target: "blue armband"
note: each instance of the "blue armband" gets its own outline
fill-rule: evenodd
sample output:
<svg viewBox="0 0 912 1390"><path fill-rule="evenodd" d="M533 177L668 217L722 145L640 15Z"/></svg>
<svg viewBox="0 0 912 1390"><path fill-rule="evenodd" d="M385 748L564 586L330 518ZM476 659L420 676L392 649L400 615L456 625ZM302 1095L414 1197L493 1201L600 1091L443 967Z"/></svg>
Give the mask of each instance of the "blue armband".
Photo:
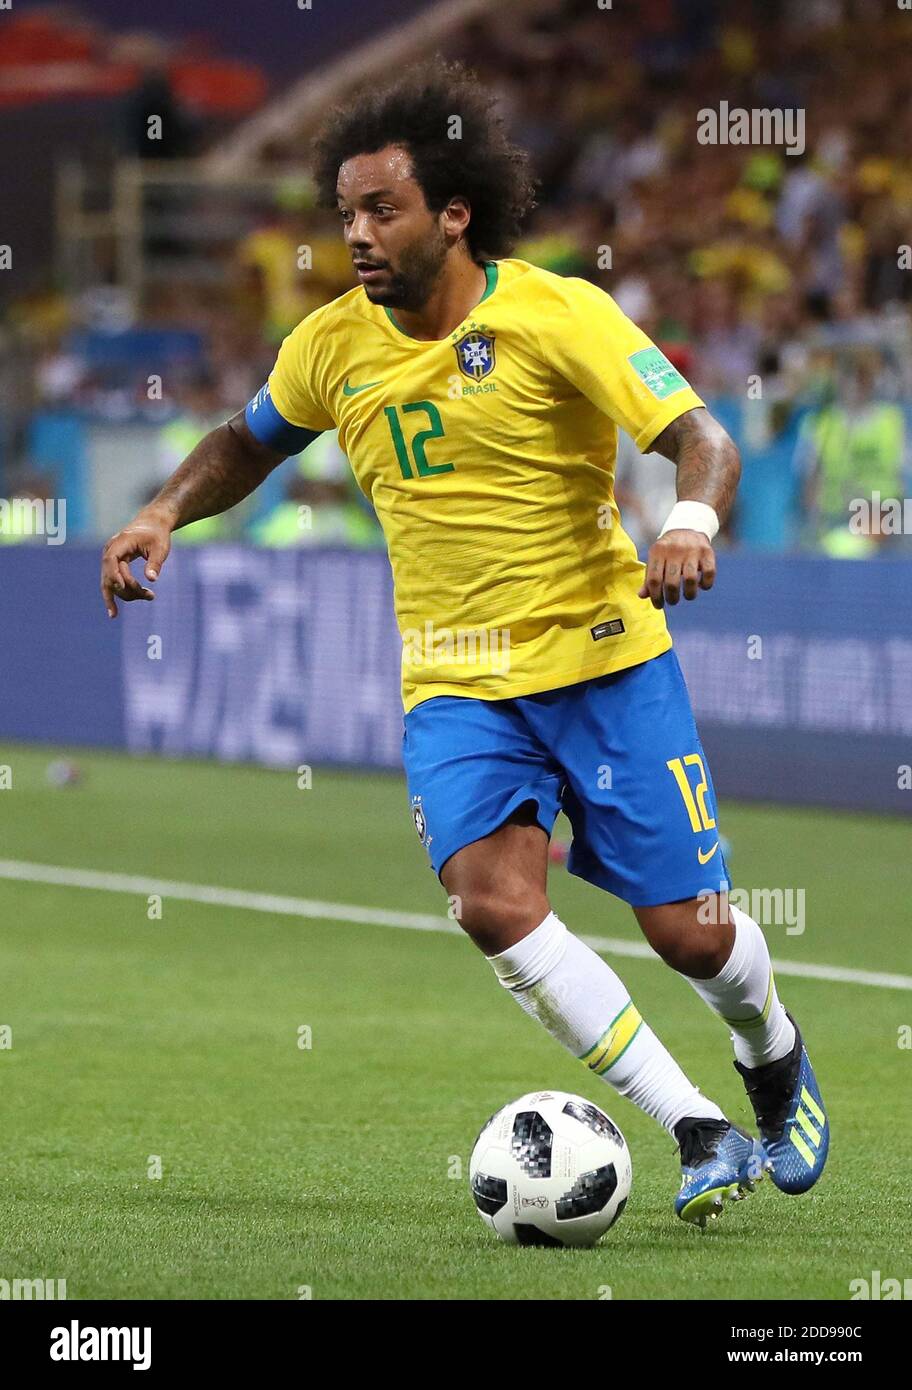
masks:
<svg viewBox="0 0 912 1390"><path fill-rule="evenodd" d="M248 404L245 410L245 420L252 433L263 444L288 456L300 453L319 436L320 431L312 431L288 422L279 412L273 403L268 382Z"/></svg>

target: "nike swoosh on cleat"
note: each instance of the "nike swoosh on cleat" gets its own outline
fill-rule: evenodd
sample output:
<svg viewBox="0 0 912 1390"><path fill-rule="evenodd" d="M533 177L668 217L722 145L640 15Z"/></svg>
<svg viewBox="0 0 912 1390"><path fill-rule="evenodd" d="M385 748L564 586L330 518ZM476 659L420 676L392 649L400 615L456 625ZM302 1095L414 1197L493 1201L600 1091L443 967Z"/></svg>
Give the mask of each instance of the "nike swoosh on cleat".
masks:
<svg viewBox="0 0 912 1390"><path fill-rule="evenodd" d="M713 856L719 848L719 841L717 841L712 848L704 855L703 851L698 847L697 853L699 862L702 865L706 864Z"/></svg>
<svg viewBox="0 0 912 1390"><path fill-rule="evenodd" d="M382 380L358 386L350 386L348 378L342 387L344 396L353 396L367 389L383 384Z"/></svg>

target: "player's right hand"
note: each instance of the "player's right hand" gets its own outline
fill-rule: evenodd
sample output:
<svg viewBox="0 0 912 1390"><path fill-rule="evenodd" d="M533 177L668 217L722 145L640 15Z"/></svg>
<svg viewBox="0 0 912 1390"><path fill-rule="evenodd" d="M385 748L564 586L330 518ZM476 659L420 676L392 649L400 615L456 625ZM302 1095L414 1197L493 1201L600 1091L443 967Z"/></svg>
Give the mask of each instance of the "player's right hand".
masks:
<svg viewBox="0 0 912 1390"><path fill-rule="evenodd" d="M135 578L129 567L131 561L142 557L146 562L144 576L150 583L156 580L169 553L171 532L167 522L158 517L140 514L126 527L110 538L103 550L101 570L101 590L107 613L113 619L118 615L115 596L125 602L140 600L149 601L154 599L154 593Z"/></svg>

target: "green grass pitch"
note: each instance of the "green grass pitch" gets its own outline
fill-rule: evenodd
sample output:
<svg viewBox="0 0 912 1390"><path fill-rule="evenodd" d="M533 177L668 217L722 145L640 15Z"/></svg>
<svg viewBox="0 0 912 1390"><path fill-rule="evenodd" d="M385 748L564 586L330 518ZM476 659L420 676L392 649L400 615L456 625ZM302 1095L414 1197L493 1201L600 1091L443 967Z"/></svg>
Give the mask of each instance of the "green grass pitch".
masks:
<svg viewBox="0 0 912 1390"><path fill-rule="evenodd" d="M66 1278L69 1298L295 1299L306 1286L314 1299L598 1299L609 1285L614 1299L848 1298L852 1279L908 1275L912 1253L909 1188L911 1051L900 1044L912 1018L912 992L780 975L780 993L804 1027L832 1119L831 1160L820 1186L803 1198L787 1198L767 1184L703 1235L672 1216L679 1164L669 1136L586 1071L521 1013L469 942L458 935L307 919L167 899L156 921L143 895L0 880L0 1023L12 1029L12 1047L0 1047L0 1278ZM60 751L4 747L13 785L0 791L1 857L443 916L446 903L414 834L401 778L315 770L312 789L298 790L294 773L75 752L86 776L78 787L51 788L44 768ZM768 929L775 958L905 974L910 971L908 825L873 817L734 805L722 808L736 885L804 887L807 928L801 936ZM480 1123L505 1101L539 1086L579 1091L607 1108L624 1130L633 1156L633 1190L625 1215L600 1246L590 1251L515 1249L497 1244L476 1216L464 1174ZM724 1030L684 982L656 960L612 959L642 1012L698 1084L742 1124L751 1119ZM550 887L555 908L577 933L639 939L633 916L618 902L554 868ZM311 1029L311 1047L299 1047L300 1027ZM157 1155L162 1177L148 1176Z"/></svg>

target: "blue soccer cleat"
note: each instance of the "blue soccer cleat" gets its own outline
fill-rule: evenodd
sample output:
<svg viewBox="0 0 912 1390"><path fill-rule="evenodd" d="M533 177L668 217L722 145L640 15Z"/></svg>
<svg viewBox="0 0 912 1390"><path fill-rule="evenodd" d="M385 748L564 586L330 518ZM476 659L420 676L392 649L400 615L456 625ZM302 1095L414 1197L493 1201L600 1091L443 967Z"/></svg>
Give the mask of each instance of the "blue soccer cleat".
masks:
<svg viewBox="0 0 912 1390"><path fill-rule="evenodd" d="M829 1125L818 1084L798 1027L791 1015L786 1013L795 1028L795 1045L786 1057L757 1068L748 1068L736 1062L735 1067L743 1079L754 1110L765 1154L772 1163L772 1181L781 1191L791 1194L804 1193L818 1181L826 1162L829 1143Z"/></svg>
<svg viewBox="0 0 912 1390"><path fill-rule="evenodd" d="M759 1142L727 1121L695 1118L682 1120L674 1129L681 1151L682 1179L680 1191L675 1200L675 1213L684 1220L705 1228L707 1219L714 1220L723 1212L726 1199L736 1201L743 1199L770 1167Z"/></svg>

